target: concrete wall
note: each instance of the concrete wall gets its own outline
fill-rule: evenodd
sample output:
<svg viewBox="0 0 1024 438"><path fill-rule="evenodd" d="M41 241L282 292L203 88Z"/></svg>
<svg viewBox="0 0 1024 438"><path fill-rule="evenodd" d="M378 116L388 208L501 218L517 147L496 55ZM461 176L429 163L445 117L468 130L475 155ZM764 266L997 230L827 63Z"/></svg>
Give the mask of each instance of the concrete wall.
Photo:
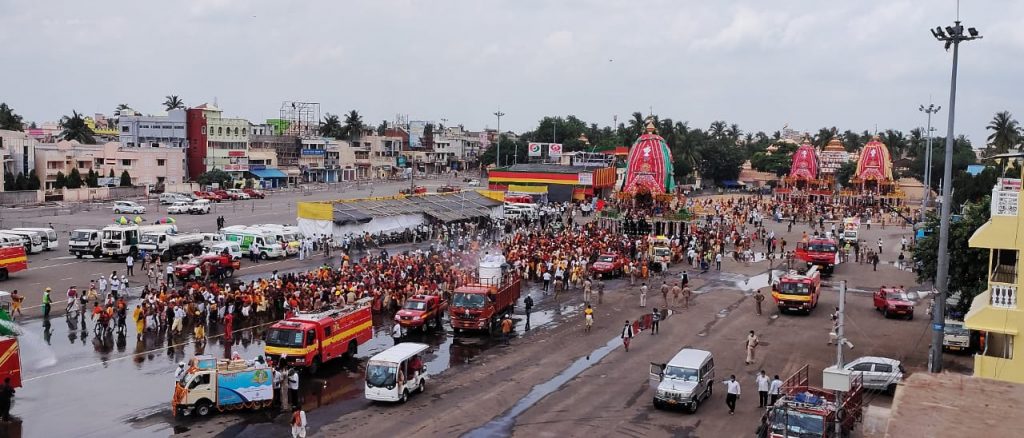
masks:
<svg viewBox="0 0 1024 438"><path fill-rule="evenodd" d="M146 187L99 187L97 188L61 189L64 202L85 202L101 200L120 199L143 197L147 195L147 191Z"/></svg>
<svg viewBox="0 0 1024 438"><path fill-rule="evenodd" d="M42 190L36 190L32 191L0 191L0 205L9 206L38 204L44 202L44 195Z"/></svg>
<svg viewBox="0 0 1024 438"><path fill-rule="evenodd" d="M177 184L165 184L164 189L165 193L192 193L201 190L201 186L197 183L181 183Z"/></svg>

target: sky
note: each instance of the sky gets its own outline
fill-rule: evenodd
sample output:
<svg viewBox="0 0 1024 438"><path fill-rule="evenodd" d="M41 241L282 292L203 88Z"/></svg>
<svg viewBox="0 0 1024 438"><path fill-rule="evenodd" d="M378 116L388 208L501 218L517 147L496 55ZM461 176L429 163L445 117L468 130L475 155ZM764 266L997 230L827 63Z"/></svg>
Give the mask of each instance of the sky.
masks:
<svg viewBox="0 0 1024 438"><path fill-rule="evenodd" d="M320 102L323 114L357 110L370 125L404 114L411 120L447 121L471 129L494 128L500 106L502 130L529 131L544 115L572 115L603 126L628 119L633 111L652 112L703 128L716 119L738 124L743 131L771 133L785 126L812 133L825 126L858 131L893 128L906 132L927 122L919 107L932 101L943 108L932 121L939 135L945 135L952 54L929 34L931 27L952 25L957 13L956 0L763 1L603 0L339 0L313 1L216 0L144 1L0 0L0 99L30 121L56 120L72 111L110 114L120 102L144 113L159 113L165 95L176 94L191 106L216 100L227 116L260 121L278 116L282 101ZM1024 2L1007 0L965 1L960 5L960 18L985 37L962 45L957 96L957 134L965 134L978 146L985 142L986 126L996 112L1006 110L1024 118Z"/></svg>

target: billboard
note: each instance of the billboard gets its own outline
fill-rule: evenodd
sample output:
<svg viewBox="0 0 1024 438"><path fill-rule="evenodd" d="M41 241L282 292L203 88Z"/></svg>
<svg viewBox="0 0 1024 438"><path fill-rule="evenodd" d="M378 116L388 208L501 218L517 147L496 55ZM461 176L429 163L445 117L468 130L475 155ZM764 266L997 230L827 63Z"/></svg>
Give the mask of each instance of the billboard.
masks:
<svg viewBox="0 0 1024 438"><path fill-rule="evenodd" d="M589 172L582 172L578 174L578 185L593 185L593 174Z"/></svg>
<svg viewBox="0 0 1024 438"><path fill-rule="evenodd" d="M562 154L562 144L557 143L549 144L548 155L551 157L560 157Z"/></svg>
<svg viewBox="0 0 1024 438"><path fill-rule="evenodd" d="M326 151L321 149L302 149L301 151L301 155L306 156L324 156Z"/></svg>
<svg viewBox="0 0 1024 438"><path fill-rule="evenodd" d="M528 152L528 156L533 157L540 157L542 152L542 143L529 143Z"/></svg>
<svg viewBox="0 0 1024 438"><path fill-rule="evenodd" d="M428 122L422 121L409 121L409 148L423 148L422 139L425 127Z"/></svg>

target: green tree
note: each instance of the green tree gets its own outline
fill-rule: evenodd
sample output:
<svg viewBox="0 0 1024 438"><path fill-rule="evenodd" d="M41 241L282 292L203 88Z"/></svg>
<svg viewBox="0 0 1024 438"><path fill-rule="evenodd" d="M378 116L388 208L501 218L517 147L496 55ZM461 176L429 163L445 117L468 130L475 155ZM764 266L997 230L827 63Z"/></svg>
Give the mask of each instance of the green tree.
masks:
<svg viewBox="0 0 1024 438"><path fill-rule="evenodd" d="M37 182L33 185L31 181L25 176L23 172L19 172L19 173L15 181L14 190L38 190L38 180L35 181ZM34 175L35 174L29 174Z"/></svg>
<svg viewBox="0 0 1024 438"><path fill-rule="evenodd" d="M28 176L26 184L25 189L30 190L39 190L41 186L41 181L36 173L35 169L31 169Z"/></svg>
<svg viewBox="0 0 1024 438"><path fill-rule="evenodd" d="M850 161L842 164L836 171L835 174L836 181L843 187L849 187L851 179L856 171L856 166L857 166L855 161Z"/></svg>
<svg viewBox="0 0 1024 438"><path fill-rule="evenodd" d="M1007 111L997 112L992 121L987 125L986 129L993 131L987 138L988 142L986 155L990 155L1006 153L1012 148L1018 147L1021 136L1021 129L1018 122L1013 118L1011 113Z"/></svg>
<svg viewBox="0 0 1024 438"><path fill-rule="evenodd" d="M11 191L15 190L15 186L16 180L14 175L8 171L4 171L4 191Z"/></svg>
<svg viewBox="0 0 1024 438"><path fill-rule="evenodd" d="M702 145L699 152L702 159L699 165L701 177L719 183L724 181L737 179L746 158L742 147L735 144L731 138L726 137L724 131L719 137L714 137Z"/></svg>
<svg viewBox="0 0 1024 438"><path fill-rule="evenodd" d="M987 167L975 177L963 170L957 171L953 177L953 201L951 205L955 208L967 202L980 202L985 196L989 196L1000 175L999 170L994 167Z"/></svg>
<svg viewBox="0 0 1024 438"><path fill-rule="evenodd" d="M55 178L54 188L57 189L61 189L66 187L66 177L62 171L58 171L58 172Z"/></svg>
<svg viewBox="0 0 1024 438"><path fill-rule="evenodd" d="M106 177L111 178L115 178L115 172L113 168L110 168L109 171L108 176Z"/></svg>
<svg viewBox="0 0 1024 438"><path fill-rule="evenodd" d="M200 185L207 186L216 183L221 187L231 187L232 178L229 173L219 169L214 169L199 175L196 180Z"/></svg>
<svg viewBox="0 0 1024 438"><path fill-rule="evenodd" d="M169 111L175 109L184 109L185 105L183 101L176 95L167 95L163 104L166 110Z"/></svg>
<svg viewBox="0 0 1024 438"><path fill-rule="evenodd" d="M819 129L818 133L812 137L811 142L814 146L820 149L825 147L831 139L837 137L838 131L835 127L829 128L824 127Z"/></svg>
<svg viewBox="0 0 1024 438"><path fill-rule="evenodd" d="M69 173L65 180L65 186L70 189L76 189L81 188L83 184L83 180L80 173L77 168L78 167L73 167Z"/></svg>
<svg viewBox="0 0 1024 438"><path fill-rule="evenodd" d="M130 106L126 103L122 103L118 105L117 106L113 113L115 117L120 117L125 111L126 110L130 110Z"/></svg>
<svg viewBox="0 0 1024 438"><path fill-rule="evenodd" d="M528 153L526 145L520 144L517 152L516 143L510 139L505 135L501 135L499 138L501 153L501 167L513 165L515 163L525 163L528 159ZM485 166L493 164L496 164L497 150L499 148L493 145L482 153L479 159L481 164Z"/></svg>
<svg viewBox="0 0 1024 438"><path fill-rule="evenodd" d="M327 112L322 122L318 129L320 135L337 139L344 137L344 129L338 116Z"/></svg>
<svg viewBox="0 0 1024 438"><path fill-rule="evenodd" d="M795 144L788 142L775 142L776 150L770 153L766 152L756 152L750 159L752 168L759 171L774 173L777 176L783 176L789 172L792 162L792 158L797 148Z"/></svg>
<svg viewBox="0 0 1024 438"><path fill-rule="evenodd" d="M17 114L5 103L0 103L0 130L23 131L23 117Z"/></svg>
<svg viewBox="0 0 1024 438"><path fill-rule="evenodd" d="M350 142L360 137L365 126L361 116L356 110L351 110L345 117L343 131L347 136Z"/></svg>
<svg viewBox="0 0 1024 438"><path fill-rule="evenodd" d="M954 188L956 184L956 180L961 171L965 170L969 164L975 163L977 159L970 142L963 136L959 136L954 143L952 170L954 177ZM938 190L943 173L945 154L945 138L935 137L932 141L932 179L931 184L933 189ZM921 146L909 169L912 176L923 182L926 156L925 146ZM986 189L991 190L991 186Z"/></svg>
<svg viewBox="0 0 1024 438"><path fill-rule="evenodd" d="M124 169L120 177L120 184L118 184L122 187L131 187L133 186L131 177L128 171Z"/></svg>
<svg viewBox="0 0 1024 438"><path fill-rule="evenodd" d="M960 291L960 298L955 310L966 313L974 297L985 289L987 282L987 271L989 264L989 251L982 248L970 248L968 241L974 232L988 221L990 216L990 198L986 195L979 202L966 204L962 218L950 222L948 249L949 259L949 290L953 292ZM914 259L920 263L920 268L917 273L918 282L929 282L934 280L936 274L939 232L939 217L933 214L926 219L925 230L932 230L930 234L916 241L914 249Z"/></svg>
<svg viewBox="0 0 1024 438"><path fill-rule="evenodd" d="M98 187L98 173L92 169L90 169L85 180L86 185L91 188L95 188Z"/></svg>
<svg viewBox="0 0 1024 438"><path fill-rule="evenodd" d="M76 111L70 116L64 116L61 120L59 124L62 130L60 137L63 140L71 141L73 140L83 144L95 144L94 133L87 125L83 116Z"/></svg>

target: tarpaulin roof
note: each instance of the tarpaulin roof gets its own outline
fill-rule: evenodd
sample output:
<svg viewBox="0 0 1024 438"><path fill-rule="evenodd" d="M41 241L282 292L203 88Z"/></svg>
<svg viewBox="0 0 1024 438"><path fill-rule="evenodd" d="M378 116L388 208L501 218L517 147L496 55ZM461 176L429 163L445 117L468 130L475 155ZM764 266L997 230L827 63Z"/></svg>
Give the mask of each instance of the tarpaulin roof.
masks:
<svg viewBox="0 0 1024 438"><path fill-rule="evenodd" d="M340 224L359 223L366 223L377 217L384 217L411 214L423 214L444 221L452 221L489 216L493 208L503 203L492 199L473 191L465 191L456 193L444 194L430 194L404 197L400 198L355 200L342 203L333 203L333 221Z"/></svg>
<svg viewBox="0 0 1024 438"><path fill-rule="evenodd" d="M248 172L254 175L259 178L263 179L276 178L287 178L287 175L276 168L270 167L262 169L250 169Z"/></svg>

